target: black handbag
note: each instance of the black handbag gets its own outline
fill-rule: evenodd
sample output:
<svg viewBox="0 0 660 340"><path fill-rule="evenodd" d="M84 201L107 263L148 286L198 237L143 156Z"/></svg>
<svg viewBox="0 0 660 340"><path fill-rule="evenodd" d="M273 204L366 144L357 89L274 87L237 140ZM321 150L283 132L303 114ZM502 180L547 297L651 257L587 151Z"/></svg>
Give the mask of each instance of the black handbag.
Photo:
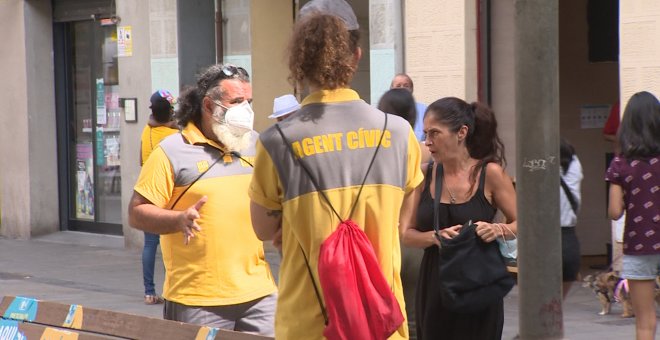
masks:
<svg viewBox="0 0 660 340"><path fill-rule="evenodd" d="M434 228L441 245L439 251L439 281L442 305L449 310L461 313L472 313L485 309L503 298L511 290L515 283L513 277L509 274L504 260L499 250L497 242L484 242L476 233L476 225L469 221L463 225L458 235L451 239L445 239L439 236L439 201L441 194L442 172L442 166L438 165L436 171L436 179L434 205Z"/></svg>

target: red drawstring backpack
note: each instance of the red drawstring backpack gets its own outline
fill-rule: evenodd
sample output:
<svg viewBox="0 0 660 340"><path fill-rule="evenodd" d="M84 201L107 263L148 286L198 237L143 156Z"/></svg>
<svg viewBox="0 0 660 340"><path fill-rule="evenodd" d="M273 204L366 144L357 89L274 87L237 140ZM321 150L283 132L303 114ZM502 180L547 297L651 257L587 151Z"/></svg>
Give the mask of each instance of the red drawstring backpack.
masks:
<svg viewBox="0 0 660 340"><path fill-rule="evenodd" d="M342 219L318 184L305 164L295 154L279 126L276 123L276 128L290 151L308 176L315 187L341 222L337 228L321 245L318 264L319 279L326 306L324 306L307 257L302 248L301 252L305 260L326 325L323 334L327 339L366 340L379 340L386 339L396 331L404 321L401 309L381 270L372 245L364 232L355 222L350 219L379 149L387 124L387 115L385 115L385 125L373 157L361 185L347 220Z"/></svg>
<svg viewBox="0 0 660 340"><path fill-rule="evenodd" d="M400 307L380 268L372 246L365 233L351 220L344 220L338 227L321 245L318 267L319 278L327 308L328 322L323 334L327 339L386 339L396 331L404 320Z"/></svg>

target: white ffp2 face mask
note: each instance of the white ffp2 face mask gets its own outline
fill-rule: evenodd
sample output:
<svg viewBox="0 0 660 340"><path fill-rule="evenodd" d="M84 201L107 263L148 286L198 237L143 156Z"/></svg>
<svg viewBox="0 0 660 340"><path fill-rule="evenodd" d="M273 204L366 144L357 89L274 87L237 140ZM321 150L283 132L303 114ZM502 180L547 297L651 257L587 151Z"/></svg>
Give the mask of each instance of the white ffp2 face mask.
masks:
<svg viewBox="0 0 660 340"><path fill-rule="evenodd" d="M238 105L230 107L226 109L225 116L224 120L227 125L233 127L246 130L252 130L254 121L254 113L250 105L246 100Z"/></svg>

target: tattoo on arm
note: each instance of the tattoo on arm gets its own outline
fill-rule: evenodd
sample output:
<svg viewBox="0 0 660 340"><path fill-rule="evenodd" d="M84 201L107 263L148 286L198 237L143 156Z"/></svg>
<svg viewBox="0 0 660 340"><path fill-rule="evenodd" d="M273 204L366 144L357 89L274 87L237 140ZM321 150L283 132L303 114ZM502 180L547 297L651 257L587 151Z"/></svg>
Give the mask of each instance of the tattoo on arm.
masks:
<svg viewBox="0 0 660 340"><path fill-rule="evenodd" d="M276 210L269 210L271 211L267 211L266 215L269 217L276 218L280 218L282 214L282 211Z"/></svg>

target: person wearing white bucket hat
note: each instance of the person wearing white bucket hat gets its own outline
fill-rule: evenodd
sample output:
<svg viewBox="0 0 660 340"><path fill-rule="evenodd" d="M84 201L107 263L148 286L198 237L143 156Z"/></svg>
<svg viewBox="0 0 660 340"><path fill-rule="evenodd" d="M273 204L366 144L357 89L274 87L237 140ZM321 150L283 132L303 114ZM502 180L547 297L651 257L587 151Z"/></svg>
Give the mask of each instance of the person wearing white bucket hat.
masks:
<svg viewBox="0 0 660 340"><path fill-rule="evenodd" d="M275 98L273 106L273 113L267 117L269 118L278 120L276 121L281 121L299 109L300 109L300 104L294 95L290 94L286 94Z"/></svg>

